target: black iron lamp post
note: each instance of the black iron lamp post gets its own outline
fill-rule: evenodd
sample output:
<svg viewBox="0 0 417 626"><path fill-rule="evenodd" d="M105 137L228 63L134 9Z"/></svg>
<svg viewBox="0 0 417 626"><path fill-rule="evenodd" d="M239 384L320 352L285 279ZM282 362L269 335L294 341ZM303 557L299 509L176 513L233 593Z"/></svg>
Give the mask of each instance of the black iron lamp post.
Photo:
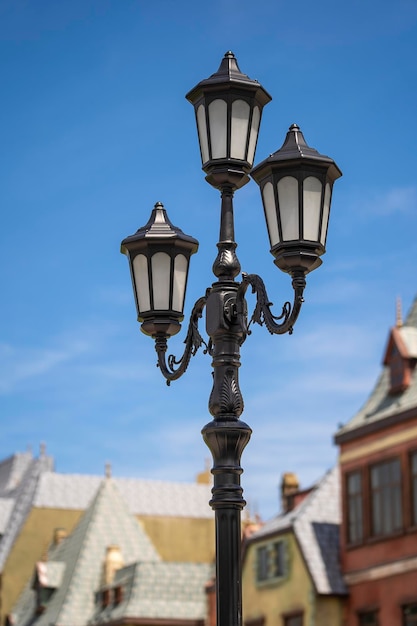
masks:
<svg viewBox="0 0 417 626"><path fill-rule="evenodd" d="M160 369L168 384L184 374L191 358L202 344L212 358L213 384L208 407L213 418L202 430L203 437L212 454L214 482L210 504L215 512L216 542L216 582L217 626L241 626L241 609L240 514L245 504L240 483L242 453L251 436L251 428L239 419L244 406L238 380L241 346L248 336L250 322L263 323L271 334L291 333L301 308L307 273L320 266L325 247L333 183L342 174L335 162L307 145L298 126L292 125L281 148L252 170L263 106L272 99L261 85L242 73L233 54L228 51L216 73L200 83L185 96L194 105L203 167L207 181L221 192L220 236L213 272L217 279L193 307L182 357L166 356L168 338L180 331L190 256L197 251L198 242L171 224L162 203L156 204L147 224L122 242L121 251L128 256L139 321L143 332L154 339ZM233 193L250 180L249 173L260 186L274 264L291 275L294 292L293 304L285 303L279 316L273 315L263 281L255 274L242 274L242 282L235 281L241 268L235 251L233 205ZM258 298L249 323L245 295L249 284ZM210 340L205 343L197 327L205 307L206 311L206 330Z"/></svg>

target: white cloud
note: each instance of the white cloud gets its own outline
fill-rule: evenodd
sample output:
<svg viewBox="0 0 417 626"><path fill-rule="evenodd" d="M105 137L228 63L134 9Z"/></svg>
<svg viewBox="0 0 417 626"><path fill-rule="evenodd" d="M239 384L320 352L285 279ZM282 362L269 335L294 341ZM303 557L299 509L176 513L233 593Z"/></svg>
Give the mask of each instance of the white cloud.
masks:
<svg viewBox="0 0 417 626"><path fill-rule="evenodd" d="M368 215L390 216L396 214L407 214L411 213L417 209L417 186L413 185L403 186L398 186L390 189L369 191L361 191L354 201L357 213L364 213ZM360 211L357 210L360 206Z"/></svg>
<svg viewBox="0 0 417 626"><path fill-rule="evenodd" d="M6 344L0 345L0 367L3 373L0 382L0 394L6 394L15 391L20 384L29 379L46 375L61 364L72 360L88 350L88 344L81 340L69 344L63 345L57 348L47 348L43 347L35 348L26 348L16 347Z"/></svg>

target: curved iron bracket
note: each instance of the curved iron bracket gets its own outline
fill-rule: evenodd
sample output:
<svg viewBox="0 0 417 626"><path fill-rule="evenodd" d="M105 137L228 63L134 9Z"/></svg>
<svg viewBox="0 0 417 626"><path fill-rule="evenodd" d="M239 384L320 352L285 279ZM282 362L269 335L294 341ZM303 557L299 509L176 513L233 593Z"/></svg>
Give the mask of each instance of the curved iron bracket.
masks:
<svg viewBox="0 0 417 626"><path fill-rule="evenodd" d="M301 271L293 274L292 284L294 291L294 299L292 307L288 301L283 304L281 315L277 316L273 315L271 309L273 305L269 300L264 283L261 277L255 274L242 273L242 281L237 292L236 305L236 311L243 329L246 335L250 334L249 326L253 323L257 323L262 326L264 323L270 334L283 334L287 333L292 334L294 325L298 317L302 305L304 301L303 292L306 285L305 273ZM250 284L252 288L252 293L256 293L257 302L252 316L248 324L245 312L245 293Z"/></svg>
<svg viewBox="0 0 417 626"><path fill-rule="evenodd" d="M165 335L155 336L155 347L158 357L157 365L160 369L162 374L166 379L168 387L172 381L181 377L186 371L191 358L197 352L201 345L205 346L205 353L210 352L210 347L203 339L198 329L198 321L201 317L207 300L207 295L198 299L194 305L191 314L186 339L184 340L185 346L183 355L178 359L173 355L169 355L166 360L166 354L168 343L168 337Z"/></svg>

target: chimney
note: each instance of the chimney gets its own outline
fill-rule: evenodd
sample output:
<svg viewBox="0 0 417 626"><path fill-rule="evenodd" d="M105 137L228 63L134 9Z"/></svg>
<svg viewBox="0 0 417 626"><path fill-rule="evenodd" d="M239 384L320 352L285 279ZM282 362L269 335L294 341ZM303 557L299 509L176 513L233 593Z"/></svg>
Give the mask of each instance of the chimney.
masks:
<svg viewBox="0 0 417 626"><path fill-rule="evenodd" d="M208 484L208 485L212 483L212 476L210 468L210 463L209 459L205 459L205 470L197 474L196 480L197 484Z"/></svg>
<svg viewBox="0 0 417 626"><path fill-rule="evenodd" d="M60 545L64 539L66 539L68 535L66 529L61 527L62 528L55 528L53 534L53 545L54 547Z"/></svg>
<svg viewBox="0 0 417 626"><path fill-rule="evenodd" d="M297 477L295 473L287 472L282 475L281 486L281 501L282 513L287 513L294 509L295 503L295 494L297 494L299 490L299 482Z"/></svg>
<svg viewBox="0 0 417 626"><path fill-rule="evenodd" d="M107 546L103 570L103 581L104 585L109 585L113 582L116 571L120 569L124 566L124 563L121 551L119 546L115 545Z"/></svg>

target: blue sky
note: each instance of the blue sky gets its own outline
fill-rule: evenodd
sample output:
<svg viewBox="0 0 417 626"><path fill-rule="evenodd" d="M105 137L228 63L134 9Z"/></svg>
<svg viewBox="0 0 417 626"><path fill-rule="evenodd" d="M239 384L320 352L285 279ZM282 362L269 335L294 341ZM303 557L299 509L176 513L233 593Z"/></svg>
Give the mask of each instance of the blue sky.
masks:
<svg viewBox="0 0 417 626"><path fill-rule="evenodd" d="M299 123L309 144L335 159L345 176L335 183L327 250L322 267L309 276L305 304L293 336L273 337L258 327L242 348L241 387L245 401L244 419L254 430L243 456L245 494L252 508L266 518L278 512L277 486L283 471L295 471L306 487L334 464L338 453L331 441L339 423L350 420L369 394L379 372L387 334L395 318L395 299L401 296L405 313L416 295L417 221L417 5L414 0L330 2L265 0L261 3L121 0L0 0L1 96L0 200L2 221L0 232L0 362L1 458L45 441L59 471L102 474L106 460L112 463L114 475L191 481L209 456L199 431L209 419L207 404L211 388L210 359L201 352L191 362L187 375L167 388L156 366L153 342L138 330L126 259L119 252L120 241L145 223L156 200L164 202L172 222L200 241L199 253L192 258L185 313L212 282L211 266L216 253L220 205L218 193L207 184L201 171L193 109L183 96L195 84L217 70L222 57L229 48L236 54L241 70L261 82L274 99L264 110L255 163L280 147L290 123ZM259 189L253 181L235 195L236 235L242 270L262 275L277 310L291 295L290 279L275 267L269 251ZM181 354L184 331L170 341L170 352Z"/></svg>

